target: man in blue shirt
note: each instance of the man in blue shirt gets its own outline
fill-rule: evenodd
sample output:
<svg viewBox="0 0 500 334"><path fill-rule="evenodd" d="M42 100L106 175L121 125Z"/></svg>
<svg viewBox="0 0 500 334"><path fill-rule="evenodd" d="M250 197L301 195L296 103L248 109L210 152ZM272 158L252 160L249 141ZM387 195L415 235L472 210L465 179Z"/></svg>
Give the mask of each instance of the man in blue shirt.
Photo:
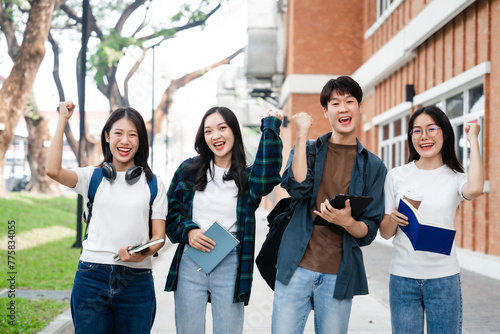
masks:
<svg viewBox="0 0 500 334"><path fill-rule="evenodd" d="M324 116L329 120L332 131L316 139L314 165L308 167L307 156L307 135L313 122L311 116L305 113L293 115L293 121L296 128L296 141L283 175L282 186L298 201L292 218L283 236L278 257L272 321L272 332L276 334L302 333L310 311L314 309L315 333L347 333L353 295L368 294L367 281L360 246L369 245L375 238L384 213L384 199L383 188L387 170L380 159L361 145L356 136L356 131L361 120L362 90L358 83L348 76L341 76L327 82L320 95L320 101L324 111ZM332 207L328 201L337 194L346 194L372 196L372 201L359 217L352 218L349 200L345 204L345 208L339 210Z"/></svg>

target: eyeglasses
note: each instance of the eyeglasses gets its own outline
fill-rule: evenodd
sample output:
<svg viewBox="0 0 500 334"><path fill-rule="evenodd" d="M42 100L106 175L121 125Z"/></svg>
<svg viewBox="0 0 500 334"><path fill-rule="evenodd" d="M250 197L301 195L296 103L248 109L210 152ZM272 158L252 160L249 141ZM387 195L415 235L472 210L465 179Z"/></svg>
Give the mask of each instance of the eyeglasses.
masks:
<svg viewBox="0 0 500 334"><path fill-rule="evenodd" d="M430 126L425 129L426 134L430 137L435 137L437 134L440 127L436 126ZM418 139L422 136L423 132L423 130L419 128L413 128L409 133L412 137L414 139Z"/></svg>

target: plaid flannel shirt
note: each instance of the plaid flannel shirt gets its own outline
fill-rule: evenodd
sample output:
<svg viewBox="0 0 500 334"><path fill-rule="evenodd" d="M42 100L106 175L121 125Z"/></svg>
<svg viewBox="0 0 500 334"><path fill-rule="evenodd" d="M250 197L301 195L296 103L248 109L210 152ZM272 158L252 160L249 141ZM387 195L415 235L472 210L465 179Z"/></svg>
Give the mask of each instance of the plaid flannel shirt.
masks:
<svg viewBox="0 0 500 334"><path fill-rule="evenodd" d="M237 237L240 242L238 248L239 263L235 285L235 291L233 302L244 302L246 306L249 301L253 275L255 244L255 211L259 207L262 197L270 193L281 180L280 173L282 162L282 142L279 136L281 121L274 117L265 117L260 124L262 133L257 153L253 165L245 170L248 177L248 188L243 196L238 197L237 204ZM192 164L196 158L192 158L184 161L177 170L173 178L167 193L169 208L166 220L166 232L170 240L174 243L179 243L167 277L165 291L176 291L178 272L184 247L188 242L188 231L199 227L192 219L192 212L194 193L193 186L194 174L186 175L185 167Z"/></svg>

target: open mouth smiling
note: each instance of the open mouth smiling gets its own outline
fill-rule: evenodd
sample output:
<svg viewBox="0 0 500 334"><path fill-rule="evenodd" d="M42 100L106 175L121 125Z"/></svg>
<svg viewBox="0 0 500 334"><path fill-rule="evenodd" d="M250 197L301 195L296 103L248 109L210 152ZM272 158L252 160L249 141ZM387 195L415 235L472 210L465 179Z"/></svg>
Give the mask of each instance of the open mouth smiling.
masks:
<svg viewBox="0 0 500 334"><path fill-rule="evenodd" d="M350 117L343 117L339 119L339 123L343 124L347 124L351 122L350 121L353 119Z"/></svg>
<svg viewBox="0 0 500 334"><path fill-rule="evenodd" d="M121 154L119 155L126 155L130 153L131 149L132 148L123 148L119 147L118 149L117 147L117 151Z"/></svg>
<svg viewBox="0 0 500 334"><path fill-rule="evenodd" d="M215 143L214 142L214 146L216 150L220 150L224 147L225 143L225 142L220 141Z"/></svg>
<svg viewBox="0 0 500 334"><path fill-rule="evenodd" d="M420 147L422 149L428 149L434 146L434 144L432 143L424 143L426 144L421 144Z"/></svg>

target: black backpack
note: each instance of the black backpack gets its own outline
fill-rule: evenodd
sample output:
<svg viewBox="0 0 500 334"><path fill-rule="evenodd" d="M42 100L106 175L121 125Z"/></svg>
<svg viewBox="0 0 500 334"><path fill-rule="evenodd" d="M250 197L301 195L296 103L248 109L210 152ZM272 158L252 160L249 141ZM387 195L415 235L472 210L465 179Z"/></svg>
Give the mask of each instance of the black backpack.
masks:
<svg viewBox="0 0 500 334"><path fill-rule="evenodd" d="M269 231L263 244L256 258L256 265L261 275L272 290L274 290L277 268L276 270L277 259L282 237L293 215L294 210L299 200L288 197L280 200L272 210L267 217L269 229ZM307 153L308 166L314 166L316 153L315 146L316 140L307 140Z"/></svg>

